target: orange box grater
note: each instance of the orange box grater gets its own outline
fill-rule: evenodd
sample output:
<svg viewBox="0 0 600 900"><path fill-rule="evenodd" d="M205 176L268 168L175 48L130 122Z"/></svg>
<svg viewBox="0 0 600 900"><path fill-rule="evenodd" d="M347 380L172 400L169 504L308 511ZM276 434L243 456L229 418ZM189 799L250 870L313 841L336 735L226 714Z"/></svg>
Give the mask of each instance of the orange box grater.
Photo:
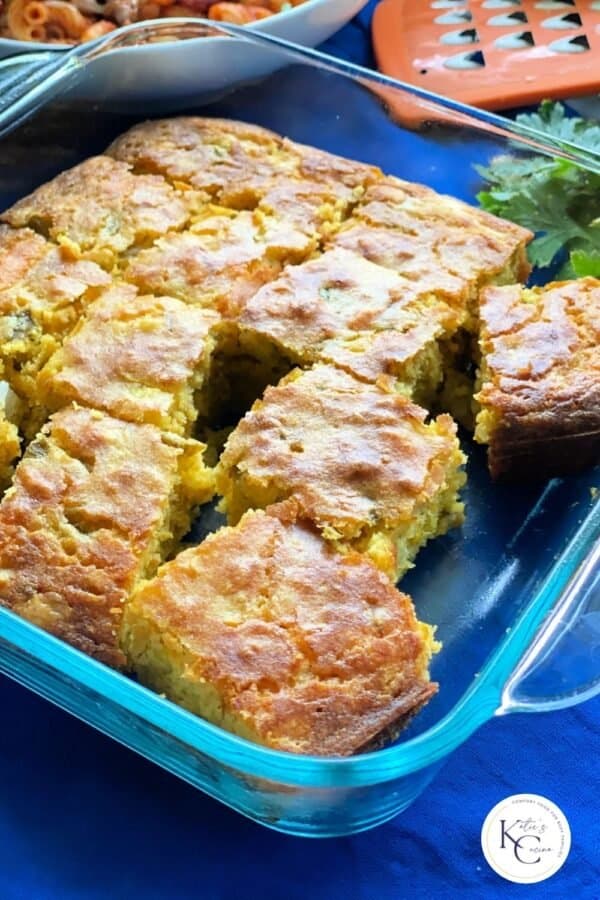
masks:
<svg viewBox="0 0 600 900"><path fill-rule="evenodd" d="M373 43L378 66L387 75L469 104L493 110L528 104L547 98L558 99L600 91L600 0L382 0L375 11L373 22Z"/></svg>

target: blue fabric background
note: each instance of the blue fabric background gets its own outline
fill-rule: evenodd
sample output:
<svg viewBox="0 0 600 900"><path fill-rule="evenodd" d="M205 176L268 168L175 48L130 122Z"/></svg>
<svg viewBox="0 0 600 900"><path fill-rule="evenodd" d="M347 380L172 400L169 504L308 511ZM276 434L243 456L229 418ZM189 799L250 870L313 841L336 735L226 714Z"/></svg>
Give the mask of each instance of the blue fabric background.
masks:
<svg viewBox="0 0 600 900"><path fill-rule="evenodd" d="M600 898L600 698L573 710L537 716L516 715L490 722L452 757L426 793L398 819L371 832L350 838L322 841L295 839L270 832L240 817L7 680L0 679L0 702L3 726L0 741L0 900L132 900L139 897L145 900L227 900L243 897L254 900L382 900L507 897ZM479 846L481 824L492 806L508 795L522 792L540 793L558 803L570 821L574 843L568 860L557 876L537 886L514 885L503 881L488 868ZM371 56L368 29L374 3L326 45L330 52L370 66Z"/></svg>

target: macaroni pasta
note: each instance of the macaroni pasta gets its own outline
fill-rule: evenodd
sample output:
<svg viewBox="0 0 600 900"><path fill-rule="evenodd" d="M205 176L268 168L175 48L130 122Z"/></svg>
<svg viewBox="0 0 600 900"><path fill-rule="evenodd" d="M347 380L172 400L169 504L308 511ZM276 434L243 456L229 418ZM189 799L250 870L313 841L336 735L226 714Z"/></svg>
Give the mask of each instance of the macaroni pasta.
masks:
<svg viewBox="0 0 600 900"><path fill-rule="evenodd" d="M244 25L275 14L301 4L307 0L236 0L232 2L213 2L209 0L0 0L0 36L17 40L50 43L75 43L94 39L120 26L133 22L164 17L183 16L205 17L214 20Z"/></svg>

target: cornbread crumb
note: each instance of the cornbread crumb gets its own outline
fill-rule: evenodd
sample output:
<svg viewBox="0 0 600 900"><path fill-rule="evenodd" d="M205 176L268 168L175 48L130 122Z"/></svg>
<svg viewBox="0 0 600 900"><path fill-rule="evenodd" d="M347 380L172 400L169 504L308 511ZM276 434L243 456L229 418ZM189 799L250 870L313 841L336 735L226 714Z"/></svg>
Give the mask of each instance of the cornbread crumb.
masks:
<svg viewBox="0 0 600 900"><path fill-rule="evenodd" d="M217 470L217 490L223 497L221 508L235 524L248 509L259 509L292 497L297 502L302 515L316 524L321 533L340 550L351 548L369 555L395 581L409 568L416 553L427 540L463 522L463 506L457 495L466 478L461 469L464 458L459 446L453 421L445 414L426 424L426 412L395 391L391 381L380 380L376 385L366 384L332 367L320 365L308 371L295 370L276 387L270 387L229 436Z"/></svg>
<svg viewBox="0 0 600 900"><path fill-rule="evenodd" d="M434 694L438 686L429 681L428 662L437 648L431 627L417 621L410 598L396 590L368 560L358 554L339 555L305 523L297 519L294 505L246 514L237 527L223 529L162 567L155 579L143 585L126 605L121 628L121 644L140 680L191 711L239 735L272 748L305 754L346 755L360 750L385 730L396 729Z"/></svg>
<svg viewBox="0 0 600 900"><path fill-rule="evenodd" d="M557 282L542 288L527 289L517 285L487 288L483 295L481 313L479 390L474 399L479 406L476 422L475 440L488 445L488 460L492 476L534 479L546 478L579 470L600 461L600 279L583 278L572 282Z"/></svg>

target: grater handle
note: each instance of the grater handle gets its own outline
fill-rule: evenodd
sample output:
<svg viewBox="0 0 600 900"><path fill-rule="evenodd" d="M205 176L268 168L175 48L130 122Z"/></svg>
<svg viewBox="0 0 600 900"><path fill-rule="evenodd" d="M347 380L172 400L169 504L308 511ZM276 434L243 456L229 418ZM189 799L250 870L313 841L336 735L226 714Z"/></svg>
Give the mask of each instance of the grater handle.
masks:
<svg viewBox="0 0 600 900"><path fill-rule="evenodd" d="M505 685L498 713L515 712L540 712L561 709L575 705L600 693L600 536L592 549L571 578L558 601L541 625L533 641Z"/></svg>

